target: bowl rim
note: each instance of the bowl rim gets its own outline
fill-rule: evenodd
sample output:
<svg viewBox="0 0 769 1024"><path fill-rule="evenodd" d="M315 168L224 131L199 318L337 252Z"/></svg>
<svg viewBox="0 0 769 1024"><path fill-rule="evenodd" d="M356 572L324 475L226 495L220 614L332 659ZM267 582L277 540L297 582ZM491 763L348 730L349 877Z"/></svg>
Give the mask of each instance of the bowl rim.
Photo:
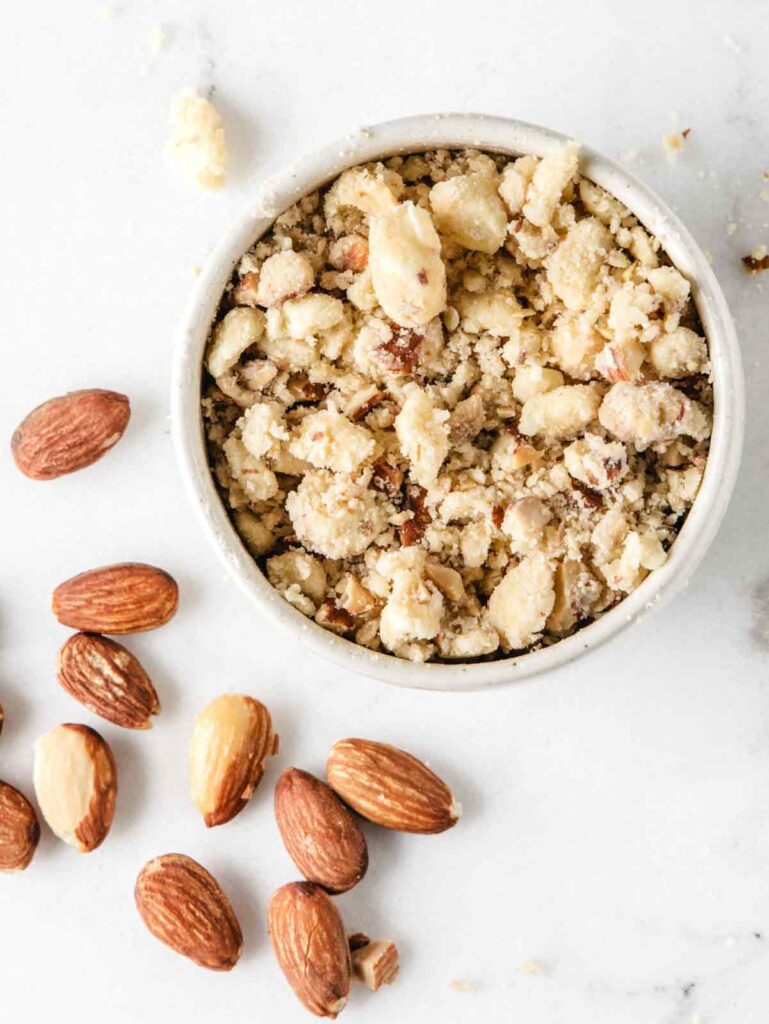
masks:
<svg viewBox="0 0 769 1024"><path fill-rule="evenodd" d="M734 489L743 445L745 410L744 383L738 340L726 300L704 253L672 210L647 186L624 167L585 144L580 147L580 171L619 198L660 241L675 266L692 282L692 293L709 342L714 390L714 422L709 457L700 489L664 565L651 573L637 589L591 624L545 648L491 662L415 663L368 649L330 633L296 610L272 587L242 543L215 488L207 457L200 406L203 355L210 327L224 288L243 253L268 229L278 215L304 195L325 184L350 166L399 154L438 148L473 148L495 152L545 156L570 141L569 135L511 118L479 114L455 113L411 116L360 129L272 175L256 188L254 198L224 233L200 272L182 319L175 343L171 387L172 437L185 488L215 552L238 585L267 616L298 637L300 644L345 668L388 683L419 689L465 691L526 679L567 664L618 635L685 586L714 539Z"/></svg>

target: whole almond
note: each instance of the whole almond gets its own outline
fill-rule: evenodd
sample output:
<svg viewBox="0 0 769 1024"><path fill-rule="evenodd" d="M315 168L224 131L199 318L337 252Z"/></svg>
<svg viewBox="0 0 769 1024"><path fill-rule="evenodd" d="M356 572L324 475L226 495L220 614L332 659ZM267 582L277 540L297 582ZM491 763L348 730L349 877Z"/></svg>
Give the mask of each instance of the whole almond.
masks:
<svg viewBox="0 0 769 1024"><path fill-rule="evenodd" d="M40 835L39 823L34 809L25 796L8 783L0 781L0 871L8 872L24 870L30 863L37 847Z"/></svg>
<svg viewBox="0 0 769 1024"><path fill-rule="evenodd" d="M72 392L47 401L30 412L13 434L11 446L13 456L19 470L30 478L41 480L53 479L83 468L97 461L120 440L127 426L130 415L129 399L123 394L101 389L87 389Z"/></svg>
<svg viewBox="0 0 769 1024"><path fill-rule="evenodd" d="M151 725L151 717L159 712L160 706L156 691L149 677L137 659L122 645L96 633L77 633L69 638L59 651L57 661L57 674L60 683L65 690L93 713L119 726L131 729L148 729Z"/></svg>
<svg viewBox="0 0 769 1024"><path fill-rule="evenodd" d="M119 634L147 631L163 625L175 614L178 603L178 587L173 578L163 570L141 563L122 563L86 571L60 584L53 593L53 612L62 624L87 632Z"/></svg>
<svg viewBox="0 0 769 1024"><path fill-rule="evenodd" d="M51 829L59 838L83 852L90 852L99 846L107 836L113 819L117 790L117 770L110 747L96 731L84 725L62 724L40 737L35 745L34 786L42 814Z"/></svg>
<svg viewBox="0 0 769 1024"><path fill-rule="evenodd" d="M358 824L350 812L326 784L305 771L292 768L283 772L276 786L274 797L275 816L284 844L295 865L308 881L317 883L329 892L338 893L350 890L364 875L369 864L366 840Z"/></svg>
<svg viewBox="0 0 769 1024"><path fill-rule="evenodd" d="M331 899L321 887L308 882L295 882L283 886L274 893L268 907L269 932L276 957L285 977L304 1006L318 1016L334 1019L345 1006L349 994L351 965L349 948L341 916Z"/></svg>
<svg viewBox="0 0 769 1024"><path fill-rule="evenodd" d="M452 827L459 818L460 809L447 785L421 761L394 746L365 739L345 739L334 744L327 765L328 783L344 801L365 818L384 827L405 832L429 834L442 832Z"/></svg>
<svg viewBox="0 0 769 1024"><path fill-rule="evenodd" d="M190 777L192 798L208 827L224 824L240 812L248 801L262 778L267 757L276 754L278 747L278 737L273 731L270 713L260 701L245 695L225 694L212 701L196 719L190 747Z"/></svg>
<svg viewBox="0 0 769 1024"><path fill-rule="evenodd" d="M152 934L171 949L210 970L229 971L235 966L241 955L243 943L241 929L229 900L215 878L196 861L182 854L166 854L149 861L139 873L135 887L135 901L142 919Z"/></svg>

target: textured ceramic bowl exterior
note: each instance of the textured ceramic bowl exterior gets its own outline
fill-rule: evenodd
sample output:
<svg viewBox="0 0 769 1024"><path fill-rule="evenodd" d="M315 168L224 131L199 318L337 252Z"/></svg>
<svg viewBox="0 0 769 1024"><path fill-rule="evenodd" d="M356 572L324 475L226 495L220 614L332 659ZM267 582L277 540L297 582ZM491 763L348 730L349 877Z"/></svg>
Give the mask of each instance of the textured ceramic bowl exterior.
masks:
<svg viewBox="0 0 769 1024"><path fill-rule="evenodd" d="M438 690L470 690L523 679L564 664L599 646L666 600L686 584L713 541L730 499L740 460L744 428L744 387L738 342L726 302L705 255L670 209L626 169L587 147L582 148L581 172L619 198L660 241L673 262L688 278L709 343L713 370L715 410L710 455L698 496L664 564L618 605L572 636L541 650L493 662L474 664L416 664L364 648L331 634L294 609L273 589L239 539L213 483L207 460L200 407L202 361L209 329L223 291L243 253L268 229L276 217L303 195L331 181L345 168L359 163L427 149L471 147L514 155L527 153L543 157L565 144L567 136L513 119L466 114L449 114L406 118L359 130L264 182L251 206L225 235L201 273L181 327L176 348L172 388L173 437L186 486L208 536L224 565L261 612L286 628L286 653L296 641L350 670L397 685Z"/></svg>

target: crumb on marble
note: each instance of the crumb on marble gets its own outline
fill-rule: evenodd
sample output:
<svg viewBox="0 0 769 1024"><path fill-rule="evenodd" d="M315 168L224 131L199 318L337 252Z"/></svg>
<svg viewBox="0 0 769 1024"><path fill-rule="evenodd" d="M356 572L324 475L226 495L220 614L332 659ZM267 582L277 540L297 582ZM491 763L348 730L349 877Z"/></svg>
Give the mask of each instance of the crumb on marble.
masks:
<svg viewBox="0 0 769 1024"><path fill-rule="evenodd" d="M734 53L740 55L743 53L742 47L732 36L725 34L723 38L725 46Z"/></svg>
<svg viewBox="0 0 769 1024"><path fill-rule="evenodd" d="M465 980L459 979L452 979L449 984L451 989L457 992L465 994L474 992L476 990L476 986Z"/></svg>
<svg viewBox="0 0 769 1024"><path fill-rule="evenodd" d="M754 247L748 255L742 257L742 262L745 269L750 275L755 275L769 270L769 253L767 250L767 246L762 244Z"/></svg>
<svg viewBox="0 0 769 1024"><path fill-rule="evenodd" d="M166 28L162 23L158 23L150 28L147 37L147 45L151 54L158 55L165 47L168 40L168 36Z"/></svg>
<svg viewBox="0 0 769 1024"><path fill-rule="evenodd" d="M684 148L684 145L691 131L691 128L687 128L681 131L675 131L664 135L662 140L664 148L669 157L675 158L680 151Z"/></svg>
<svg viewBox="0 0 769 1024"><path fill-rule="evenodd" d="M526 959L519 964L519 972L532 976L542 976L547 974L548 970L545 964L533 959Z"/></svg>
<svg viewBox="0 0 769 1024"><path fill-rule="evenodd" d="M219 189L225 184L228 161L224 132L219 113L209 100L196 94L194 90L184 89L172 99L170 114L171 131L166 151L169 161L183 174L204 189Z"/></svg>

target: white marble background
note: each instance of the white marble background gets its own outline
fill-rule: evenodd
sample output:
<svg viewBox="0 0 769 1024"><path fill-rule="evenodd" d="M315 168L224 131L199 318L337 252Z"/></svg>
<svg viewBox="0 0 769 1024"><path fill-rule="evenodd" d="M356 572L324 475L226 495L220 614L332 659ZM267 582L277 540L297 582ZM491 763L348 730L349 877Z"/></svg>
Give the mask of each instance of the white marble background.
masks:
<svg viewBox="0 0 769 1024"><path fill-rule="evenodd" d="M353 733L393 741L423 755L454 784L467 810L460 827L442 837L405 837L369 830L372 866L365 883L340 901L350 927L398 939L404 966L395 986L376 995L356 991L345 1020L545 1024L752 1024L769 1020L769 553L767 549L767 283L744 275L738 257L769 238L768 25L764 2L585 0L580 3L316 0L116 0L111 10L99 1L7 3L0 32L2 401L0 435L7 437L29 407L53 394L92 384L125 390L133 401L133 423L119 448L95 468L47 485L25 480L4 456L0 469L2 532L0 698L8 714L0 746L0 775L29 792L33 739L60 720L94 723L112 743L121 769L116 825L102 850L82 858L45 833L30 871L0 881L2 1020L91 1024L306 1020L271 959L263 920L268 893L295 874L273 827L270 791L279 769L293 763L319 772L332 739ZM540 121L623 157L675 207L713 258L739 327L748 379L749 438L736 497L713 549L684 595L610 646L549 678L477 696L402 692L344 673L295 648L263 622L222 574L180 490L166 419L171 339L197 266L263 174L360 125L409 113L471 109ZM63 578L93 565L133 559L158 563L179 578L181 611L168 628L129 641L157 681L165 709L150 735L132 735L96 721L56 687L53 657L66 634L49 613L49 591ZM185 759L192 718L205 701L230 688L250 691L268 702L283 738L281 756L247 811L224 829L205 831L188 802ZM144 931L131 901L134 875L148 856L171 850L187 851L213 869L232 896L247 937L244 959L230 976L205 973L161 947ZM233 154L231 184L217 196L196 193L174 182L161 160L170 96L185 85L215 89ZM664 132L692 127L684 154L670 163L660 144ZM158 23L166 27L167 45L153 56L147 38Z"/></svg>

